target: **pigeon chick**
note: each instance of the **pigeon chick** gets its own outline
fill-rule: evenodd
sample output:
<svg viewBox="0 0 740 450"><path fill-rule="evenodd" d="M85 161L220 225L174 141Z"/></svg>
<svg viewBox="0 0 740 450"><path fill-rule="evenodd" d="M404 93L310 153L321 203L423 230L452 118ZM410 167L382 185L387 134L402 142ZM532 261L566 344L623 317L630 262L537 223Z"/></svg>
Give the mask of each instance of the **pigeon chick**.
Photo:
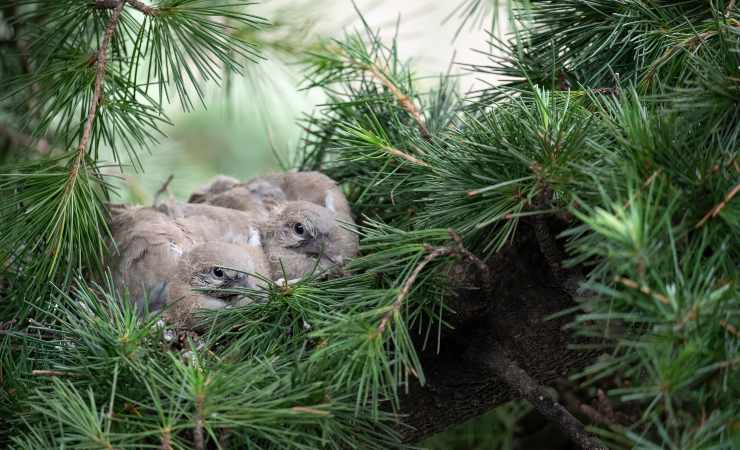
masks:
<svg viewBox="0 0 740 450"><path fill-rule="evenodd" d="M337 217L343 220L351 220L352 215L349 203L336 182L328 176L316 171L308 171L306 172L288 172L269 175L251 180L248 184L259 183L269 183L280 188L287 200L297 200L309 202L326 207L336 213Z"/></svg>
<svg viewBox="0 0 740 450"><path fill-rule="evenodd" d="M317 171L293 172L278 173L255 178L249 181L241 183L234 183L232 178L220 176L198 189L189 199L189 203L206 203L251 212L261 207L269 211L284 201L307 201L327 208L335 212L340 219L351 221L351 209L349 203L336 182L329 177Z"/></svg>
<svg viewBox="0 0 740 450"><path fill-rule="evenodd" d="M257 287L263 285L259 275L269 278L270 268L263 251L257 228L242 225L244 217L231 218L236 225L230 226L228 218L206 219L204 215L176 219L152 207L125 207L116 204L110 208L112 216L111 227L115 245L112 264L115 283L121 291L128 290L130 298L142 313L160 310L168 305L163 314L180 326L187 327L192 325L192 311L201 308L211 309L225 307L235 300L234 294L217 290L238 287ZM232 242L219 241L219 237L230 237ZM219 229L219 224L225 225L227 229ZM226 210L230 214L240 211Z"/></svg>
<svg viewBox="0 0 740 450"><path fill-rule="evenodd" d="M156 293L162 290L175 271L182 255L195 245L195 241L190 233L178 225L170 218L153 208L124 205L108 205L111 216L111 233L114 242L111 246L111 259L110 264L114 281L119 291L128 290L130 298L135 301L139 310L143 311L148 306L158 310L162 305L151 304L147 299L162 296Z"/></svg>
<svg viewBox="0 0 740 450"><path fill-rule="evenodd" d="M202 187L190 197L189 203L203 203L248 212L257 220L265 220L270 210L274 208L278 203L286 200L285 195L279 187L269 182L257 180L247 183L236 183L227 185L219 182L220 177L216 177L216 179L207 185Z"/></svg>
<svg viewBox="0 0 740 450"><path fill-rule="evenodd" d="M260 220L247 212L205 204L195 204L170 201L158 205L156 209L173 220L176 224L189 232L197 242L219 241L238 244L257 246L261 245L260 240L259 228ZM266 220L266 216L262 219Z"/></svg>
<svg viewBox="0 0 740 450"><path fill-rule="evenodd" d="M169 306L165 311L165 316L180 326L189 327L193 325L193 313L199 309L218 309L236 305L242 296L237 292L227 290L243 288L254 289L265 286L266 282L263 278L269 276L269 265L260 247L219 242L208 242L197 246L182 257L167 292L167 302Z"/></svg>
<svg viewBox="0 0 740 450"><path fill-rule="evenodd" d="M233 177L222 175L218 175L208 183L202 186L192 193L188 201L192 203L202 203L207 197L224 192L236 185L240 183L240 181Z"/></svg>
<svg viewBox="0 0 740 450"><path fill-rule="evenodd" d="M288 280L300 278L316 269L322 270L335 266L341 266L345 259L354 257L358 250L358 240L357 235L341 227L334 212L328 209L306 201L288 201L281 204L271 213L269 221L262 226L263 243L272 271L273 279L284 278Z"/></svg>

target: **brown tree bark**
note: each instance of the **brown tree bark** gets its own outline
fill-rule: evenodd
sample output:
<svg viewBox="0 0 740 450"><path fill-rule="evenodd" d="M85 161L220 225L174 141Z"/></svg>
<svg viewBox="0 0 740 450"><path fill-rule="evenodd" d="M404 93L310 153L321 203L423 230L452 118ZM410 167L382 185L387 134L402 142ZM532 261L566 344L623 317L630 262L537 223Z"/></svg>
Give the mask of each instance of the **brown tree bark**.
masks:
<svg viewBox="0 0 740 450"><path fill-rule="evenodd" d="M484 413L519 396L510 385L493 375L486 355L498 352L505 355L537 382L544 385L584 367L595 357L594 353L573 350L568 347L579 340L565 327L572 319L572 314L549 319L551 315L573 308L577 304L562 282L562 274L553 274L552 265L542 253L533 227L522 224L512 245L487 262L492 274L488 289L476 288L459 289L457 297L450 299L450 304L458 313L455 322L455 330L443 337L439 355L434 348L421 351L426 378L426 385L412 384L401 400L401 413L405 415L403 421L406 426L401 431L404 442L417 442L426 437ZM471 279L477 287L485 285L485 280ZM469 265L459 271L474 271L474 267Z"/></svg>

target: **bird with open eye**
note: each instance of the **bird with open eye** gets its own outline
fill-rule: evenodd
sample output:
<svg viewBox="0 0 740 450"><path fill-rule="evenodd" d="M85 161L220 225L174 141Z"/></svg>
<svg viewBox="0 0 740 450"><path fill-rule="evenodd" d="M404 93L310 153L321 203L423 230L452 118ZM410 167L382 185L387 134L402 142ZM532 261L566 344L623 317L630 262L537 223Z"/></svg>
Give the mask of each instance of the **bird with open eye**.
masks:
<svg viewBox="0 0 740 450"><path fill-rule="evenodd" d="M175 282L170 285L167 294L169 307L165 312L166 316L181 326L192 326L194 312L199 309L219 309L231 306L238 306L244 298L243 289L259 289L267 284L262 274L268 273L269 267L261 248L220 242L208 242L195 247L182 258L176 271Z"/></svg>
<svg viewBox="0 0 740 450"><path fill-rule="evenodd" d="M288 172L258 177L243 183L234 183L232 178L217 177L208 185L202 187L190 197L190 202L222 206L248 212L250 216L263 222L260 227L263 235L275 236L263 238L265 249L270 259L274 277L282 278L286 275L291 279L298 278L316 268L324 269L331 265L338 266L356 256L359 248L357 235L349 204L336 182L327 176L318 172ZM311 236L313 223L322 223L322 230L315 236ZM318 258L319 249L323 245L325 256ZM309 216L303 220L301 214Z"/></svg>
<svg viewBox="0 0 740 450"><path fill-rule="evenodd" d="M270 269L260 242L259 233L255 227L234 227L231 243L216 238L225 231L217 228L216 222L176 219L152 207L141 207L113 205L109 209L112 215L111 228L115 244L112 249L111 267L114 280L119 290L128 291L130 299L141 313L158 311L164 308L164 317L181 327L190 327L193 323L192 313L197 309L216 309L238 304L235 288L256 288L264 285L263 277L270 278ZM237 222L245 217L239 216Z"/></svg>
<svg viewBox="0 0 740 450"><path fill-rule="evenodd" d="M289 280L300 278L314 270L323 271L327 269L341 267L345 260L357 254L359 244L356 234L343 228L337 220L335 213L328 209L306 201L285 201L271 212L270 219L262 227L264 248L270 264L274 279L282 278Z"/></svg>

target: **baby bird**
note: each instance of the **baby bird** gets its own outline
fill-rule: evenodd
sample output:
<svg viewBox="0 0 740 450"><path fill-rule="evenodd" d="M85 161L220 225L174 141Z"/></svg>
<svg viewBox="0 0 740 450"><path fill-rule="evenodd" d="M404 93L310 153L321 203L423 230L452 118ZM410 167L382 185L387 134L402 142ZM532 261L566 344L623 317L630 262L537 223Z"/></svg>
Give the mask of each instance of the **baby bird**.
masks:
<svg viewBox="0 0 740 450"><path fill-rule="evenodd" d="M332 265L340 266L345 261L357 255L359 247L349 204L336 182L320 172L287 172L260 177L224 188L218 176L214 181L198 190L197 195L192 195L190 201L222 206L248 212L254 220L262 221L261 232L280 237L281 241L268 244L268 238L264 238L266 251L270 259L274 277L281 278L284 270L293 279L311 271L316 267L323 269L327 267L330 259ZM327 230L331 227L331 232L321 231L324 237L316 238L324 247L324 256L320 261L316 259L317 250L306 244L299 250L284 238L290 235L280 230L280 222L284 227L292 210L296 213L289 220L301 224L300 214L312 214L305 220L324 223ZM329 225L329 221L334 223L333 228ZM333 252L333 256L325 256Z"/></svg>
<svg viewBox="0 0 740 450"><path fill-rule="evenodd" d="M237 305L242 295L232 289L245 288L256 289L267 284L260 275L268 273L269 267L261 248L220 242L208 242L195 247L181 258L172 281L168 286L167 299L168 308L164 314L177 325L191 327L193 314L197 309L218 309Z"/></svg>
<svg viewBox="0 0 740 450"><path fill-rule="evenodd" d="M316 269L322 271L334 266L341 266L345 259L356 255L358 248L358 239L355 234L343 228L337 220L334 212L313 203L302 201L284 201L271 210L265 220L256 221L249 212L228 209L205 204L188 204L169 202L161 205L157 208L168 216L200 242L217 241L255 246L262 246L269 260L271 278L275 280L280 278L293 279L300 278Z"/></svg>
<svg viewBox="0 0 740 450"><path fill-rule="evenodd" d="M265 257L256 227L243 233L235 232L233 242L226 242L213 239L220 231L196 220L189 221L173 218L154 208L148 207L122 207L118 205L110 208L112 216L111 227L115 245L112 264L114 280L121 291L128 290L130 298L142 313L157 311L165 307L163 315L180 327L189 327L193 325L192 316L193 311L200 308L213 309L235 304L236 295L218 290L239 287L255 288L264 284L258 275L269 276L269 265Z"/></svg>
<svg viewBox="0 0 740 450"><path fill-rule="evenodd" d="M261 182L267 182L279 187L284 194L286 199L305 201L326 207L334 212L338 218L345 220L351 220L352 215L350 206L346 198L335 181L329 177L317 171L310 171L306 172L291 172L279 173L253 179L250 183Z"/></svg>
<svg viewBox="0 0 740 450"><path fill-rule="evenodd" d="M284 201L307 201L327 208L335 212L340 219L351 221L351 207L335 181L320 172L311 171L309 172L291 172L279 173L255 178L247 182L239 183L232 183L233 178L221 176L216 177L209 183L201 187L190 197L189 202L194 203L205 203L249 211L257 205L267 209L272 209Z"/></svg>
<svg viewBox="0 0 740 450"><path fill-rule="evenodd" d="M271 214L270 219L262 228L264 247L275 279L282 278L289 280L300 278L316 269L320 271L336 266L341 266L346 258L355 256L358 250L358 239L355 234L344 229L338 224L335 213L330 210L306 201L288 201L279 205Z"/></svg>

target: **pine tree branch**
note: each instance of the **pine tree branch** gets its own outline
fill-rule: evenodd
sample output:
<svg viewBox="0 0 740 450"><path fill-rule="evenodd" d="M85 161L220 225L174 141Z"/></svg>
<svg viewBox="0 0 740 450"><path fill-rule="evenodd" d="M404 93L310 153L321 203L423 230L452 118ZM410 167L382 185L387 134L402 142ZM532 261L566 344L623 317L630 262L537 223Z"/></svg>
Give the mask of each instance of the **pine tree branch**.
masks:
<svg viewBox="0 0 740 450"><path fill-rule="evenodd" d="M379 336L383 334L388 324L392 319L395 314L399 313L414 283L423 269L436 258L443 255L449 254L451 250L449 247L443 247L435 248L431 246L427 246L428 255L415 268L404 284L391 308L383 317L374 336Z"/></svg>
<svg viewBox="0 0 740 450"><path fill-rule="evenodd" d="M549 393L523 369L518 366L515 362L507 357L500 348L494 348L482 357L482 363L507 385L530 403L542 415L557 425L559 429L575 443L585 450L607 450L609 449L586 431L584 425L559 403L551 397Z"/></svg>
<svg viewBox="0 0 740 450"><path fill-rule="evenodd" d="M96 73L94 87L94 92L90 104L86 121L83 129L83 133L77 148L77 154L70 170L69 182L66 189L70 189L74 184L76 180L80 169L84 161L99 103L101 99L103 83L105 76L107 65L107 51L118 24L119 19L127 0L121 0L114 9L105 31L104 37L96 54Z"/></svg>
<svg viewBox="0 0 740 450"><path fill-rule="evenodd" d="M193 437L193 442L195 450L205 450L204 431L204 418L203 414L204 400L204 393L197 393L195 401L194 426Z"/></svg>
<svg viewBox="0 0 740 450"><path fill-rule="evenodd" d="M717 216L721 211L735 196L740 190L740 182L727 193L722 201L705 214L705 215L695 226L695 228L700 228L708 221L713 218Z"/></svg>
<svg viewBox="0 0 740 450"><path fill-rule="evenodd" d="M374 64L365 65L361 64L362 67L367 71L378 81L388 89L397 100L401 107L408 112L417 124L421 134L427 140L430 136L429 131L418 109L411 99L406 95Z"/></svg>

